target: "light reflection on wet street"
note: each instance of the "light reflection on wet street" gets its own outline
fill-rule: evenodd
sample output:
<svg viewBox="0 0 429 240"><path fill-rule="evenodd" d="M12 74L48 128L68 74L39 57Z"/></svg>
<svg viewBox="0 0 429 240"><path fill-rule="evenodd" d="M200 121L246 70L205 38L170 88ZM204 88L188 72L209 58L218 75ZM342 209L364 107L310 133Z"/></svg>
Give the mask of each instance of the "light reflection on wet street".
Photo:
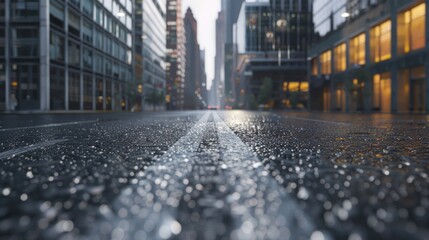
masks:
<svg viewBox="0 0 429 240"><path fill-rule="evenodd" d="M427 116L389 115L358 115L233 111L225 112L199 112L87 115L41 115L29 120L27 116L0 116L0 238L5 239L276 239L425 239L429 234L429 149L428 120Z"/></svg>

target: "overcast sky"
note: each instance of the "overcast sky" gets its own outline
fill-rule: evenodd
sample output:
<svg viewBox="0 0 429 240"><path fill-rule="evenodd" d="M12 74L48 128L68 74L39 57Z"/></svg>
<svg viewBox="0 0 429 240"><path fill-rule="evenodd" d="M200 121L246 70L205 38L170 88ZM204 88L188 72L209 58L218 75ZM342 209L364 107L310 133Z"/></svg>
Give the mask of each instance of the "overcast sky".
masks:
<svg viewBox="0 0 429 240"><path fill-rule="evenodd" d="M206 70L207 76L208 86L209 88L214 77L214 59L216 50L215 49L215 23L217 15L220 10L221 0L183 0L183 14L185 14L188 7L192 7L191 8L198 23L198 34L199 42L202 48L206 49Z"/></svg>

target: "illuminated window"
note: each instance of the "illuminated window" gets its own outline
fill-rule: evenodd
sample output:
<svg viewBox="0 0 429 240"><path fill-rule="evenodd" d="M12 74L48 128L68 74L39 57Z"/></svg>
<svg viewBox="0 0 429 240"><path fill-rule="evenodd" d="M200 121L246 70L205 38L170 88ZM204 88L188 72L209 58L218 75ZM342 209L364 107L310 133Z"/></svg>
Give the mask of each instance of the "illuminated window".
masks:
<svg viewBox="0 0 429 240"><path fill-rule="evenodd" d="M300 87L300 91L303 92L308 92L309 90L309 83L307 82L301 82Z"/></svg>
<svg viewBox="0 0 429 240"><path fill-rule="evenodd" d="M398 53L402 54L425 47L425 34L426 36L425 17L426 7L425 3L423 3L402 13L398 15Z"/></svg>
<svg viewBox="0 0 429 240"><path fill-rule="evenodd" d="M313 58L311 61L311 72L312 76L317 76L318 74L318 60L317 58Z"/></svg>
<svg viewBox="0 0 429 240"><path fill-rule="evenodd" d="M370 44L371 48L371 60L374 62L379 62L387 60L391 58L391 21L389 20L385 22L384 22L379 25L376 26L371 29L371 40Z"/></svg>
<svg viewBox="0 0 429 240"><path fill-rule="evenodd" d="M392 96L391 77L390 73L386 73L382 74L378 74L374 75L373 80L373 109L376 110L387 113L391 112L391 100Z"/></svg>
<svg viewBox="0 0 429 240"><path fill-rule="evenodd" d="M345 43L338 45L334 50L335 59L334 57L335 65L335 72L340 72L345 71L347 66L346 61L346 44Z"/></svg>
<svg viewBox="0 0 429 240"><path fill-rule="evenodd" d="M351 39L349 45L350 57L349 61L351 66L358 65L365 65L366 61L365 59L366 57L365 42L366 44L365 34L363 33Z"/></svg>
<svg viewBox="0 0 429 240"><path fill-rule="evenodd" d="M332 57L332 53L330 50L325 52L320 56L321 72L322 74L326 75L331 74L332 70L332 62L331 64Z"/></svg>

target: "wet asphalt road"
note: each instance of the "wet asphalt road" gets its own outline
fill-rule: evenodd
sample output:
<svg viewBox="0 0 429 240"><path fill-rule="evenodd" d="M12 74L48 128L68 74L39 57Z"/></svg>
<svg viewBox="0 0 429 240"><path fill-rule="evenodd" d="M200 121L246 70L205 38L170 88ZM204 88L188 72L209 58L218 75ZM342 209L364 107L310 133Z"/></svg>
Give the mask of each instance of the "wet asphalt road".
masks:
<svg viewBox="0 0 429 240"><path fill-rule="evenodd" d="M302 113L232 111L226 112L203 111L197 112L96 114L80 115L0 115L0 239L283 239L346 239L350 240L377 239L427 239L429 232L429 117L402 115L353 115Z"/></svg>

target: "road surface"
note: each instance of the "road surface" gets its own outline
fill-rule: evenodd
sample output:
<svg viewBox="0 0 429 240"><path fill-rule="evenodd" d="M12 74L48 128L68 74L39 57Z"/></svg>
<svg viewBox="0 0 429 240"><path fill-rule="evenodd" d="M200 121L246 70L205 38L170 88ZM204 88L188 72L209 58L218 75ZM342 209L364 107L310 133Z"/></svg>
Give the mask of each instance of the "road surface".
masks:
<svg viewBox="0 0 429 240"><path fill-rule="evenodd" d="M282 112L201 111L188 112L85 114L0 115L0 239L283 239L345 239L352 240L375 239L427 239L429 232L429 117L422 115L355 115Z"/></svg>

